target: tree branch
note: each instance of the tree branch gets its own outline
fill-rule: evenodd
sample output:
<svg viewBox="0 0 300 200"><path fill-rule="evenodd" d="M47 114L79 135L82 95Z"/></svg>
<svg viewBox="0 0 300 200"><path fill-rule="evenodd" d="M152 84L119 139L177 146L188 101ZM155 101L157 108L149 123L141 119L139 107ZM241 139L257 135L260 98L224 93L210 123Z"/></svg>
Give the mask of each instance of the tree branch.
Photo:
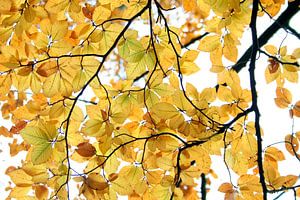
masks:
<svg viewBox="0 0 300 200"><path fill-rule="evenodd" d="M289 25L291 24L288 24L284 27L296 37L300 40L300 35L294 28Z"/></svg>
<svg viewBox="0 0 300 200"><path fill-rule="evenodd" d="M201 176L201 198L202 200L206 200L206 178L204 173L202 173Z"/></svg>
<svg viewBox="0 0 300 200"><path fill-rule="evenodd" d="M254 0L253 3L250 26L251 30L252 38L252 44L251 57L249 69L250 83L252 99L252 104L251 108L252 108L255 114L255 128L257 140L257 162L259 173L259 177L262 188L263 196L263 200L267 200L267 191L268 191L265 180L264 173L263 165L262 148L262 136L260 126L260 116L257 99L256 82L255 74L256 56L259 49L259 42L257 37L257 33L256 24L258 10L259 0Z"/></svg>
<svg viewBox="0 0 300 200"><path fill-rule="evenodd" d="M278 18L271 26L264 31L258 39L258 43L259 47L265 45L268 41L278 30L284 26L287 26L291 18L297 13L299 8L298 7L300 3L300 0L296 0L293 2L288 3L288 7L287 8ZM238 72L243 68L245 67L251 56L253 46L250 46L243 55L237 62L233 67L234 70Z"/></svg>
<svg viewBox="0 0 300 200"><path fill-rule="evenodd" d="M200 40L204 37L209 34L209 32L205 32L204 34L197 36L196 37L191 39L190 41L185 44L181 45L182 48L187 48L192 44L199 40Z"/></svg>

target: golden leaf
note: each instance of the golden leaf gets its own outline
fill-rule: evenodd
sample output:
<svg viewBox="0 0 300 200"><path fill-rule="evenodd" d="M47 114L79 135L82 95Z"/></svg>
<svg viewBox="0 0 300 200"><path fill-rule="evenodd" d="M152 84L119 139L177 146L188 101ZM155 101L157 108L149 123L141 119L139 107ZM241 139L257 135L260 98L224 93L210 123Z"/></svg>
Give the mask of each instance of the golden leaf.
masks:
<svg viewBox="0 0 300 200"><path fill-rule="evenodd" d="M199 50L207 52L211 52L218 48L220 45L221 47L220 36L218 35L209 36L211 35L204 37L200 42L199 46L198 47Z"/></svg>
<svg viewBox="0 0 300 200"><path fill-rule="evenodd" d="M17 170L10 171L7 173L6 174L10 177L14 184L16 184L18 186L22 187L31 186L33 184L32 179L32 177L27 174L23 169L15 169Z"/></svg>
<svg viewBox="0 0 300 200"><path fill-rule="evenodd" d="M176 116L178 113L177 109L171 104L163 102L162 103L158 103L152 106L151 111L153 114L162 119L170 119Z"/></svg>
<svg viewBox="0 0 300 200"><path fill-rule="evenodd" d="M232 184L228 183L223 183L219 186L218 190L219 192L228 193L233 193L234 192Z"/></svg>
<svg viewBox="0 0 300 200"><path fill-rule="evenodd" d="M285 142L286 140L285 146L287 150L291 155L295 155L295 152L297 152L299 148L299 142L297 138L289 134L285 136Z"/></svg>
<svg viewBox="0 0 300 200"><path fill-rule="evenodd" d="M275 102L278 107L282 108L286 108L288 107L292 100L292 95L289 90L285 88L277 87L276 90L276 95Z"/></svg>
<svg viewBox="0 0 300 200"><path fill-rule="evenodd" d="M42 185L36 185L34 188L36 197L38 198L36 199L43 200L48 198L48 196L49 192L47 187Z"/></svg>
<svg viewBox="0 0 300 200"><path fill-rule="evenodd" d="M85 182L88 186L89 187L94 190L102 190L106 189L109 185L108 184L105 180L100 174L96 173L92 173L90 174L89 174Z"/></svg>

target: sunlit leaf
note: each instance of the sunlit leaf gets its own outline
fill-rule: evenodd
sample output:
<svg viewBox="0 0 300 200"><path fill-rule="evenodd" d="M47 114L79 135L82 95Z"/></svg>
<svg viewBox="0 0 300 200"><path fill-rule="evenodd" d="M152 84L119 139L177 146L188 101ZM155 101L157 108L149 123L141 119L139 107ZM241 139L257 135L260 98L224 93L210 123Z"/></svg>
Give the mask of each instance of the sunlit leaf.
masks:
<svg viewBox="0 0 300 200"><path fill-rule="evenodd" d="M213 35L215 36L207 36L201 40L198 48L199 50L207 52L211 52L215 50L215 49L221 45L220 38L218 35Z"/></svg>

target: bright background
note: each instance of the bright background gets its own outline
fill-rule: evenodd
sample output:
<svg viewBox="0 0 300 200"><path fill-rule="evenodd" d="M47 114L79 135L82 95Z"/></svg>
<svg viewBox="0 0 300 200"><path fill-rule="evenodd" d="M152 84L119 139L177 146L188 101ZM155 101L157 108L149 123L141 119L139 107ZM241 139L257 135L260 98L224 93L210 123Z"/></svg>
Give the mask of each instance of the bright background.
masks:
<svg viewBox="0 0 300 200"><path fill-rule="evenodd" d="M293 132L300 131L300 119L295 117L294 122L289 116L288 109L279 109L274 103L276 83L266 84L264 76L264 71L267 66L267 57L261 54L256 64L256 75L259 107L261 114L261 118L260 123L264 131L263 144L263 148L271 144L284 140L285 135ZM9 177L5 175L6 168L10 166L21 166L21 160L25 158L25 152L21 152L15 157L10 156L8 143L12 143L13 139L0 136L0 192L1 196L0 199L4 199L8 194L5 189L8 185ZM214 87L216 84L216 75L209 71L210 65L208 54L200 52L197 62L201 68L200 72L194 75L184 78L184 80L194 84L200 90L206 87ZM223 199L223 193L217 192L218 186L224 182L229 182L229 177L222 157L212 156L213 162L212 167L218 175L218 179L211 178L212 184L210 187L211 191L207 195L207 199ZM268 43L277 46L281 45L288 45L288 53L290 53L296 48L300 48L300 42L295 36L288 34L281 28L276 34ZM292 156L285 151L284 144L274 145L285 152L286 161L279 162L279 167L281 175L295 174L294 175L300 174L300 163ZM242 46L239 47L239 56L251 45L251 33L248 27L241 42ZM293 104L300 99L300 84L292 84L286 81L285 85L293 94ZM274 21L266 16L258 18L258 33L261 33ZM240 72L241 82L243 88L249 88L249 83L248 66ZM300 30L299 23L296 22L300 20L300 15L299 13L293 17L290 23L291 27ZM9 129L11 125L10 121L3 120L0 115L0 125ZM138 27L138 30L147 30L148 26L138 23L134 23L133 27ZM294 199L293 192L291 191L281 197L280 199ZM236 176L232 172L233 183L236 183ZM76 197L76 191L73 191L71 197ZM273 200L278 194L270 195ZM196 43L189 48L197 47L198 43ZM108 81L109 79L106 75L105 80ZM249 119L253 118L253 114L251 114ZM71 188L76 188L75 185L71 186ZM124 197L120 197L120 199L127 199ZM140 26L146 26L145 29Z"/></svg>

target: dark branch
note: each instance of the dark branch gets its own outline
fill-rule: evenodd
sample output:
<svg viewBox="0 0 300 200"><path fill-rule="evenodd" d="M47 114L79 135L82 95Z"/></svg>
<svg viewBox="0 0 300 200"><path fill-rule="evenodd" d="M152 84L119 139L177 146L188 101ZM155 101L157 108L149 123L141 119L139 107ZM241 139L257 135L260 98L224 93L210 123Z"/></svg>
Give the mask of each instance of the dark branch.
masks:
<svg viewBox="0 0 300 200"><path fill-rule="evenodd" d="M291 35L292 34L300 40L300 35L294 28L289 25L291 24L287 24L285 27L290 33L291 31Z"/></svg>
<svg viewBox="0 0 300 200"><path fill-rule="evenodd" d="M187 48L192 44L199 40L200 40L204 37L210 33L207 32L203 34L191 39L190 41L185 44L181 45L182 48Z"/></svg>
<svg viewBox="0 0 300 200"><path fill-rule="evenodd" d="M206 178L204 173L202 173L201 176L201 198L202 200L206 200Z"/></svg>
<svg viewBox="0 0 300 200"><path fill-rule="evenodd" d="M251 108L252 108L255 114L255 128L257 140L257 162L259 173L259 177L262 188L263 196L263 200L267 200L267 192L268 190L266 184L264 175L262 151L262 136L260 126L260 114L257 100L256 81L255 74L256 56L259 49L259 42L257 37L257 33L256 24L258 10L259 0L254 0L253 3L250 26L251 30L252 38L252 44L251 57L249 69L250 83L252 99L252 104Z"/></svg>
<svg viewBox="0 0 300 200"><path fill-rule="evenodd" d="M286 65L293 65L297 67L299 67L299 64L296 62L286 62L282 61L278 58L275 56L271 55L264 51L260 49L259 48L259 52L263 53L265 55L281 64Z"/></svg>
<svg viewBox="0 0 300 200"><path fill-rule="evenodd" d="M288 7L269 28L266 29L263 33L258 39L258 43L259 47L260 47L266 44L271 37L281 28L288 25L289 22L292 17L298 12L300 0L296 0L296 1L288 3ZM246 51L233 67L234 70L238 72L243 68L245 67L251 56L252 50L252 46L246 50Z"/></svg>

